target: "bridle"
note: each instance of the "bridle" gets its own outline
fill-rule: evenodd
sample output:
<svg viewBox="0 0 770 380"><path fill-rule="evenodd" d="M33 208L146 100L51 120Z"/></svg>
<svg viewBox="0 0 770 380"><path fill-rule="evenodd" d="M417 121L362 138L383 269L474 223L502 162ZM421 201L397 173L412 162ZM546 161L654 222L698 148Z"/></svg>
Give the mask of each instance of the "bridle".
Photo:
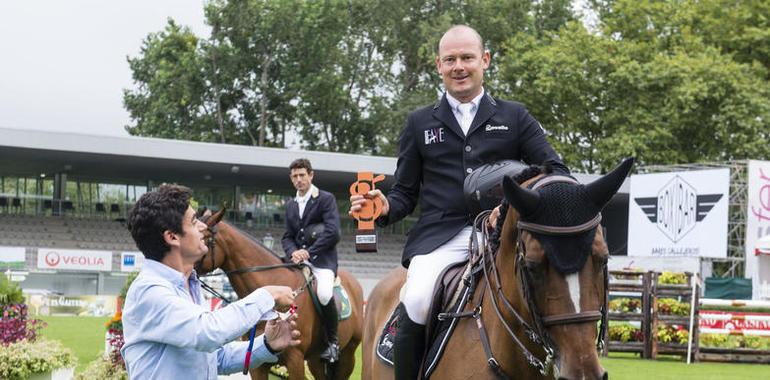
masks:
<svg viewBox="0 0 770 380"><path fill-rule="evenodd" d="M240 268L228 271L224 271L224 275L239 274L264 271L281 268L288 268L301 269L305 264L286 263L278 264ZM215 258L216 250L216 235L218 231L217 224L210 226L207 225L208 236L206 239L206 244L208 248L208 253L210 257L211 264L211 268L216 268L216 262ZM202 288L225 302L229 303L226 297L201 280L201 284ZM304 291L313 280L313 275L311 274L309 279L308 279L298 288L293 290L293 295L296 297Z"/></svg>
<svg viewBox="0 0 770 380"><path fill-rule="evenodd" d="M604 268L604 300L601 310L587 311L542 317L535 304L532 275L525 268L526 249L522 236L524 231L555 236L567 236L587 232L597 227L601 220L601 212L584 224L572 226L551 226L521 221L517 222L516 261L515 265L522 290L534 327L527 322L505 296L495 260L496 252L493 252L487 241L488 231L488 219L490 210L478 215L474 225L482 225L481 246L477 240L476 234L471 234L471 262L479 262L483 271L485 286L473 311L453 314L445 314L444 318L452 318L473 317L480 332L482 345L485 351L488 365L499 379L511 379L503 371L499 363L493 355L484 324L481 318L482 310L481 306L485 293L489 292L492 307L504 329L519 349L529 364L537 369L541 375L546 376L549 372L559 354L553 341L545 329L551 326L578 323L601 321L597 342L597 349L601 351L605 345L603 339L607 325L608 274L606 264ZM526 346L515 334L512 327L502 314L501 308L505 309L523 328L529 340L540 347L545 354L544 361L532 354ZM565 176L548 176L540 179L531 186L533 190L558 182L577 184L575 179ZM493 290L492 277L496 284Z"/></svg>

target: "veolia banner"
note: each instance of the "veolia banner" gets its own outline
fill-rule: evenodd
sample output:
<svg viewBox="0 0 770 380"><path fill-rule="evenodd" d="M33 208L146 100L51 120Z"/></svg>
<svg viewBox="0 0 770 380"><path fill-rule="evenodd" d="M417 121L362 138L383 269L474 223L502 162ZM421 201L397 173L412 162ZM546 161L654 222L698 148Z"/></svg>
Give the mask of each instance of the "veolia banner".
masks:
<svg viewBox="0 0 770 380"><path fill-rule="evenodd" d="M729 187L730 183L729 169L708 170L635 175L631 177L629 207L628 256L683 257L707 257L722 258L727 256L727 238Z"/></svg>
<svg viewBox="0 0 770 380"><path fill-rule="evenodd" d="M110 271L112 268L112 253L108 251L98 251L65 249L60 249L40 248L38 251L38 259L37 261L39 269L65 269L95 271Z"/></svg>

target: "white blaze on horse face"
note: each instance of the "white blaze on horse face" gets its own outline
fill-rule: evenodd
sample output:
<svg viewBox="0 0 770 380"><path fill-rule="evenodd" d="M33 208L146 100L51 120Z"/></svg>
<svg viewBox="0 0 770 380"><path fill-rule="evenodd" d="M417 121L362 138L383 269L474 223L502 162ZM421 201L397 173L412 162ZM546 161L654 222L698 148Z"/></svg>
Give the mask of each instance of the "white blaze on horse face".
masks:
<svg viewBox="0 0 770 380"><path fill-rule="evenodd" d="M577 313L581 313L580 296L580 292L579 273L574 273L566 276L565 279L569 288L570 297Z"/></svg>

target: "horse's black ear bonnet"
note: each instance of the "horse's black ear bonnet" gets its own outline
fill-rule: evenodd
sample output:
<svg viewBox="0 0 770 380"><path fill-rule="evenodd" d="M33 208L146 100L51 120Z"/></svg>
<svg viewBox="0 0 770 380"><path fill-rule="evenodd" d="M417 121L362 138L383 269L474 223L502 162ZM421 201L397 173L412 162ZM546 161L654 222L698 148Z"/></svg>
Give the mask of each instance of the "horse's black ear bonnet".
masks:
<svg viewBox="0 0 770 380"><path fill-rule="evenodd" d="M601 210L588 195L585 186L564 182L556 182L534 190L540 194L540 200L536 209L530 215L521 215L521 221L548 226L561 227L576 226L587 222L594 218ZM534 232L530 232L535 239L541 244L550 263L555 269L564 274L571 274L580 270L588 257L595 235L596 227L587 231L569 235L550 235Z"/></svg>

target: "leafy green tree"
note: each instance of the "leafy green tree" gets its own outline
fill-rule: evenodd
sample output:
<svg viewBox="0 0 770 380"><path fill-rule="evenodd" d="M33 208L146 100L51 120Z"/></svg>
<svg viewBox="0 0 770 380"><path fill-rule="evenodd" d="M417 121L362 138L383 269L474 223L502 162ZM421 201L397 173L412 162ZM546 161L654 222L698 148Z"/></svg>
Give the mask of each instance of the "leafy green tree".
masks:
<svg viewBox="0 0 770 380"><path fill-rule="evenodd" d="M212 133L212 114L205 104L206 83L203 77L202 63L198 51L198 38L187 28L178 25L171 19L163 31L151 34L144 40L139 57L127 59L137 88L124 91L124 104L134 123L125 127L130 134L136 135L193 140L208 140Z"/></svg>
<svg viewBox="0 0 770 380"><path fill-rule="evenodd" d="M705 45L695 37L679 36L675 47L667 48L654 39L618 39L588 32L581 24L572 23L542 41L521 33L510 42L523 53L503 59L502 75L508 95L526 104L548 132L556 149L570 166L578 171L589 172L608 169L615 165L620 156L636 155L642 164L663 164L762 157L768 154L766 121L770 118L770 106L767 87L757 85L758 75L754 67L736 62L713 47Z"/></svg>

